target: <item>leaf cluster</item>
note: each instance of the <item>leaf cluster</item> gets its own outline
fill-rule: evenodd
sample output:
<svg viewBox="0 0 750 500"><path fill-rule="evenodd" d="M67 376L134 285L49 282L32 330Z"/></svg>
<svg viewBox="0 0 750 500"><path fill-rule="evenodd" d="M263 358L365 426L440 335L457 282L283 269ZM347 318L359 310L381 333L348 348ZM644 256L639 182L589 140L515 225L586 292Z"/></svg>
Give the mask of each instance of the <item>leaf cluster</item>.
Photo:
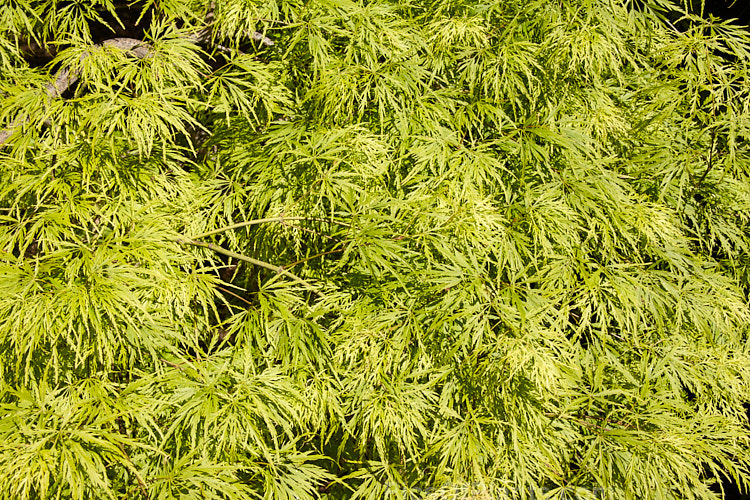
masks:
<svg viewBox="0 0 750 500"><path fill-rule="evenodd" d="M698 16L691 2L433 0L422 2L375 0L214 1L10 0L0 10L0 498L288 499L527 498L720 498L726 477L745 490L750 473L748 320L750 184L750 32L730 21Z"/></svg>

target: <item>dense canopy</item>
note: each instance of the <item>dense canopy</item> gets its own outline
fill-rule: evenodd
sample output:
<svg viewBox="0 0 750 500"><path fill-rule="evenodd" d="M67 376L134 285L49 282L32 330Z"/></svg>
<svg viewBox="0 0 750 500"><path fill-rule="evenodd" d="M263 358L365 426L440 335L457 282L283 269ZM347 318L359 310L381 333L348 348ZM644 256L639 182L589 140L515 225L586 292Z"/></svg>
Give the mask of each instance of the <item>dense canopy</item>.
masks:
<svg viewBox="0 0 750 500"><path fill-rule="evenodd" d="M699 2L614 0L4 0L0 5L0 498L19 499L191 499L722 498L722 479L744 488L750 476L750 377L749 334L750 246L750 33L735 22L711 16Z"/></svg>

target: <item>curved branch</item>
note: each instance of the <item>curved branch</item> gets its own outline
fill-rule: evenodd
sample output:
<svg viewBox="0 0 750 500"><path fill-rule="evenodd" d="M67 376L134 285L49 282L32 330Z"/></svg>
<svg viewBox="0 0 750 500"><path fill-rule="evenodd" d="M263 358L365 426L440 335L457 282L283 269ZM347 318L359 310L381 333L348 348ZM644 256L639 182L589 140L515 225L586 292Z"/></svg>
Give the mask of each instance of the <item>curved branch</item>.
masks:
<svg viewBox="0 0 750 500"><path fill-rule="evenodd" d="M75 69L70 66L66 66L58 71L55 75L53 81L44 86L47 96L51 99L57 99L77 81L80 76L80 69ZM148 45L139 40L131 38L112 38L104 41L94 47L105 46L109 46L119 48L129 53L138 58L145 58L150 52ZM2 148L5 144L26 121L17 119L0 131L0 148ZM84 52L79 59L79 63L86 59L90 53Z"/></svg>
<svg viewBox="0 0 750 500"><path fill-rule="evenodd" d="M320 294L311 284L295 274L285 269L284 266L276 266L245 255L230 251L212 243L208 243L189 239L176 239L177 243L206 248L220 254L226 255L240 261L244 261L257 266L273 271L305 286L318 296Z"/></svg>
<svg viewBox="0 0 750 500"><path fill-rule="evenodd" d="M80 78L80 69L76 69L66 66L56 73L52 82L45 85L46 94L51 99L57 99ZM119 37L106 40L94 47L113 47L118 48L139 59L147 58L152 52L151 45L138 39ZM4 147L6 143L25 122L25 119L12 121L8 126L0 130L0 148ZM186 35L186 39L197 44L205 44L210 41L212 30L210 26L194 34ZM273 46L275 42L260 32L254 32L249 36L254 41L266 46ZM84 52L79 59L79 63L89 56L89 52ZM228 51L225 47L218 46L221 50Z"/></svg>
<svg viewBox="0 0 750 500"><path fill-rule="evenodd" d="M77 81L80 76L80 69L75 69L70 66L66 66L58 71L55 75L53 81L44 86L47 96L51 99L57 99ZM94 47L105 46L119 48L127 52L140 59L146 57L151 51L150 47L138 39L128 38L112 38L104 41ZM9 124L6 128L0 130L0 149L10 139L20 126L22 126L26 120L15 120ZM79 63L86 59L90 53L84 52L79 59Z"/></svg>

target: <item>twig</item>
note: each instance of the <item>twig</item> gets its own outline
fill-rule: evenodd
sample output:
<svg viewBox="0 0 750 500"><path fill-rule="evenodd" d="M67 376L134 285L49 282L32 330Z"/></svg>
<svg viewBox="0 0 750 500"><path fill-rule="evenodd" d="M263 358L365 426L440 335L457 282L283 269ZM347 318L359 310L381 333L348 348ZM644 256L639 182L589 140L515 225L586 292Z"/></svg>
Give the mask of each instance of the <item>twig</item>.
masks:
<svg viewBox="0 0 750 500"><path fill-rule="evenodd" d="M288 271L282 266L275 266L266 262L241 254L227 250L215 244L202 242L190 239L177 239L176 241L181 244L186 244L206 248L215 252L262 267L283 275L305 286L317 295L321 295L311 284L295 274Z"/></svg>
<svg viewBox="0 0 750 500"><path fill-rule="evenodd" d="M147 487L143 479L138 472L136 467L129 456L125 449L123 443L118 443L120 449L129 463L133 467L132 471L136 478L139 487L145 499L149 500L150 496L149 498Z"/></svg>
<svg viewBox="0 0 750 500"><path fill-rule="evenodd" d="M334 248L332 250L316 254L311 256L304 259L299 260L288 265L287 267L293 267L299 264L307 262L313 259L327 255L344 251L344 248Z"/></svg>
<svg viewBox="0 0 750 500"><path fill-rule="evenodd" d="M181 366L180 365L169 361L162 358L159 358L162 362L168 365L178 369L182 371L185 371L185 369Z"/></svg>
<svg viewBox="0 0 750 500"><path fill-rule="evenodd" d="M713 167L713 160L715 147L716 131L716 127L714 126L711 131L711 141L709 153L708 164L706 170L698 181L695 187L700 187L708 175L711 171Z"/></svg>
<svg viewBox="0 0 750 500"><path fill-rule="evenodd" d="M217 289L223 292L233 296L249 305L253 305L251 302L244 298L239 295L232 292L231 291L217 285Z"/></svg>

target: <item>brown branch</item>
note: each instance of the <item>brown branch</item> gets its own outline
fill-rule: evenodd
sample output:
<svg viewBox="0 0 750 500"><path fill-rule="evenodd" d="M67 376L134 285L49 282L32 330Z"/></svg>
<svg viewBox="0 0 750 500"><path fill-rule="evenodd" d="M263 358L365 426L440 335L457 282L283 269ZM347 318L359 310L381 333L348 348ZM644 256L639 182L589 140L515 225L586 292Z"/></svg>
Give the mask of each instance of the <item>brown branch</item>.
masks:
<svg viewBox="0 0 750 500"><path fill-rule="evenodd" d="M45 90L48 97L53 100L58 98L76 82L80 75L80 69L66 66L56 73L52 82L45 85ZM95 47L105 46L118 48L129 53L138 58L145 58L151 53L151 49L149 45L139 40L131 38L113 38L105 41ZM0 131L0 149L5 144L26 120L19 120L17 119L9 124L7 127ZM89 56L89 52L84 52L80 57L78 62L81 63Z"/></svg>
<svg viewBox="0 0 750 500"><path fill-rule="evenodd" d="M696 184L696 188L701 186L711 171L713 167L714 161L714 155L716 139L716 127L714 126L711 131L711 141L708 162L707 167L703 174Z"/></svg>
<svg viewBox="0 0 750 500"><path fill-rule="evenodd" d="M221 291L230 295L234 297L251 306L253 306L253 303L248 300L240 295L236 294L231 291L219 286L215 287Z"/></svg>
<svg viewBox="0 0 750 500"><path fill-rule="evenodd" d="M5 129L0 130L0 149L4 145L7 140L13 135L16 129L20 125L15 121L9 124Z"/></svg>
<svg viewBox="0 0 750 500"><path fill-rule="evenodd" d="M124 456L129 463L132 467L132 471L138 483L138 487L139 487L145 499L149 500L149 496L147 486L144 480L139 473L135 465L126 451L123 444L120 441L119 447Z"/></svg>
<svg viewBox="0 0 750 500"><path fill-rule="evenodd" d="M180 365L169 361L162 358L159 358L159 360L168 365L178 369L182 371L185 371L185 369Z"/></svg>
<svg viewBox="0 0 750 500"><path fill-rule="evenodd" d="M241 254L227 250L217 245L189 239L176 239L179 244L183 244L206 248L220 254L226 255L235 259L247 262L260 267L273 271L305 286L317 295L321 294L309 283L297 275L286 270L284 266L275 266L266 262Z"/></svg>
<svg viewBox="0 0 750 500"><path fill-rule="evenodd" d="M58 98L79 79L81 70L67 65L56 73L52 82L45 85L45 90L48 97L53 100ZM137 39L119 37L106 40L93 47L116 47L139 59L147 58L152 52L152 47L147 43ZM6 143L28 119L16 119L0 131L0 148L4 147ZM212 30L211 25L194 34L184 37L188 40L198 44L206 44L210 42ZM260 32L252 32L248 37L264 46L273 46L275 42ZM84 52L79 59L79 64L89 56L89 52ZM220 50L229 51L230 49L217 45Z"/></svg>

